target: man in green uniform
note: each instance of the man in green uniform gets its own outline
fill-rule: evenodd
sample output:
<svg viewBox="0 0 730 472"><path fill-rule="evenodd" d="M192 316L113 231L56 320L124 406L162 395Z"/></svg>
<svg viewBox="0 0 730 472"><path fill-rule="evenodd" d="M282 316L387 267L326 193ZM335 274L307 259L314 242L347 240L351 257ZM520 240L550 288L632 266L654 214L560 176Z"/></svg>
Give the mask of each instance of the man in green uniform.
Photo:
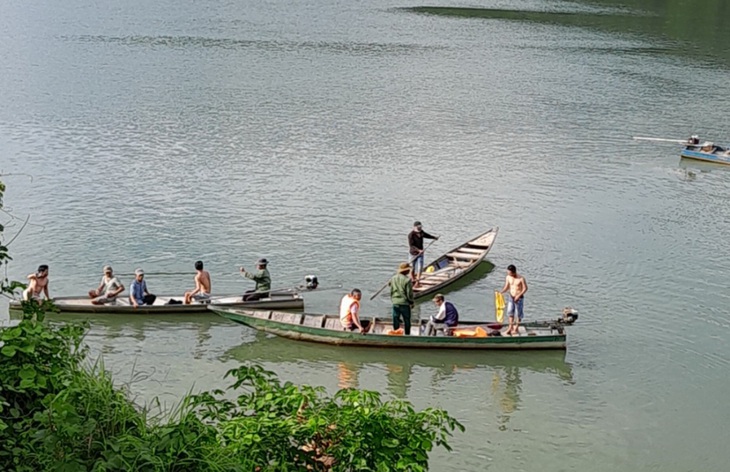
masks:
<svg viewBox="0 0 730 472"><path fill-rule="evenodd" d="M256 283L254 290L249 290L244 293L243 297L243 301L254 301L268 297L271 287L271 278L267 267L268 263L267 259L263 258L257 261L257 271L255 274L246 271L244 267L240 267L240 272L245 277L254 280Z"/></svg>
<svg viewBox="0 0 730 472"><path fill-rule="evenodd" d="M398 269L398 273L392 277L389 283L392 306L393 330L399 330L401 318L405 326L404 333L409 336L411 327L411 309L414 305L414 301L413 288L411 278L407 275L411 269L410 263L401 263Z"/></svg>

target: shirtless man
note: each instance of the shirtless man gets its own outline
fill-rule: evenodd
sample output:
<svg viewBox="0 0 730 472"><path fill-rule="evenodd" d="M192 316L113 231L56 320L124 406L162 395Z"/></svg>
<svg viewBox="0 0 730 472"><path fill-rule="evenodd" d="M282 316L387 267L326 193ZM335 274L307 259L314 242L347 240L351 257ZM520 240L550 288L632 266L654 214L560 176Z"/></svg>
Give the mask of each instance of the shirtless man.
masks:
<svg viewBox="0 0 730 472"><path fill-rule="evenodd" d="M524 305L524 296L528 289L526 281L524 277L518 274L514 265L509 265L507 269L508 273L506 277L505 284L500 292L503 293L509 290L510 297L507 306L507 313L509 317L509 325L507 331L503 334L507 335L518 334L519 326L519 322L523 319L524 315L523 309Z"/></svg>
<svg viewBox="0 0 730 472"><path fill-rule="evenodd" d="M210 300L211 288L211 279L208 271L203 270L203 262L198 260L195 264L195 268L197 272L194 280L196 285L194 290L185 293L184 304L191 304L193 300L199 302L207 302Z"/></svg>
<svg viewBox="0 0 730 472"><path fill-rule="evenodd" d="M50 300L48 285L49 281L48 277L49 271L48 265L39 265L37 273L28 275L29 283L27 289L23 291L23 299L26 301L33 299L40 301L42 291L45 295L46 300Z"/></svg>

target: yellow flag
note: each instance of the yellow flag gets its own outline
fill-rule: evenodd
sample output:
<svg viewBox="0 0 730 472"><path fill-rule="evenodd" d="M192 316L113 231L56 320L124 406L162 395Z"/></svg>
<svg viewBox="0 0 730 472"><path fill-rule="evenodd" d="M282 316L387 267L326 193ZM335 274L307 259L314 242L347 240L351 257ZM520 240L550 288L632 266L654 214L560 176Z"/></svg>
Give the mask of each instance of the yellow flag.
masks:
<svg viewBox="0 0 730 472"><path fill-rule="evenodd" d="M495 315L497 322L502 323L504 318L505 301L502 293L495 291L494 303L495 307Z"/></svg>

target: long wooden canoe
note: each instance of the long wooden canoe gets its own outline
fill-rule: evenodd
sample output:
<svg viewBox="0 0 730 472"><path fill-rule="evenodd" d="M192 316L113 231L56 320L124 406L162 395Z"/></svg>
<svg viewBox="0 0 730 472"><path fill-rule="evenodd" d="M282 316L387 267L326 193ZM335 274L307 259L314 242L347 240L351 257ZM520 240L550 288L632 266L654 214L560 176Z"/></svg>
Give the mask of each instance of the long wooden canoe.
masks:
<svg viewBox="0 0 730 472"><path fill-rule="evenodd" d="M171 299L183 301L185 297L168 295L164 296L158 296L153 305L147 305L136 308L131 305L127 296L121 294L114 304L94 305L88 297L60 297L53 300L59 311L73 313L89 313L123 315L145 314L194 314L209 313L207 309L208 303L193 303L189 305L181 304L167 304ZM298 293L272 293L270 297L255 301L243 302L241 295L235 296L231 295L212 297L210 302L222 307L233 307L258 309L304 310L304 299ZM12 300L9 305L10 310L21 310L20 301Z"/></svg>
<svg viewBox="0 0 730 472"><path fill-rule="evenodd" d="M441 291L471 272L482 262L491 249L497 236L499 227L495 227L444 254L426 266L421 276L419 285L413 289L415 299L423 298Z"/></svg>
<svg viewBox="0 0 730 472"><path fill-rule="evenodd" d="M491 335L495 330L491 330L486 323L474 322L460 322L458 328L465 331L481 329L491 334L485 337L430 336L420 335L420 325L413 325L411 336L387 334L392 330L392 323L386 319L371 318L368 333L364 335L359 333L343 330L338 316L318 314L288 313L273 311L256 311L222 307L217 305L209 305L209 309L226 318L249 327L290 339L345 346L389 347L408 348L470 349L565 349L567 336L562 326L533 327L520 327L520 334L511 336Z"/></svg>

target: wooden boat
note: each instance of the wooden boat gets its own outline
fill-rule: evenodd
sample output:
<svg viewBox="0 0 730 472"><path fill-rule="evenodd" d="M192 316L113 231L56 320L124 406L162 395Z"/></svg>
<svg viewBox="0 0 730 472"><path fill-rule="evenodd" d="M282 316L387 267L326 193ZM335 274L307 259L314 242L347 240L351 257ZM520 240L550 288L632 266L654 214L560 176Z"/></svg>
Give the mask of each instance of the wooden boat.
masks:
<svg viewBox="0 0 730 472"><path fill-rule="evenodd" d="M367 335L343 330L338 316L321 314L291 313L272 311L256 311L222 307L212 304L207 308L228 319L255 329L290 339L345 346L450 349L565 349L567 336L563 326L549 324L544 327L520 327L520 335L506 336L499 335L499 330L490 329L487 323L479 322L459 322L458 330L487 334L481 337L437 336L420 335L420 327L425 325L426 320L413 326L411 336L389 334L392 330L392 323L388 320L376 318L369 319L370 324Z"/></svg>
<svg viewBox="0 0 730 472"><path fill-rule="evenodd" d="M124 315L142 314L194 314L209 313L207 309L208 303L193 303L189 305L181 304L167 304L171 299L183 302L184 296L158 296L153 305L146 305L135 308L131 305L127 296L121 295L114 304L94 305L88 297L60 297L53 300L55 305L61 312L78 313L90 313ZM277 293L273 292L271 296L257 301L243 302L241 295L213 296L210 303L223 307L234 307L259 309L304 310L304 300L298 293L284 292ZM11 300L9 310L21 310L21 303L16 300Z"/></svg>
<svg viewBox="0 0 730 472"><path fill-rule="evenodd" d="M730 165L730 149L707 142L700 144L688 144L682 151L680 156L683 158L722 164Z"/></svg>
<svg viewBox="0 0 730 472"><path fill-rule="evenodd" d="M491 249L497 236L498 228L497 226L444 254L426 266L420 278L420 285L413 288L415 299L423 298L439 292L471 272L483 261Z"/></svg>
<svg viewBox="0 0 730 472"><path fill-rule="evenodd" d="M685 140L681 140L649 137L634 137L635 140L640 140L662 142L674 142L685 146L680 155L683 158L728 165L730 165L730 148L719 146L711 142L705 142L701 144L699 136L694 135Z"/></svg>

